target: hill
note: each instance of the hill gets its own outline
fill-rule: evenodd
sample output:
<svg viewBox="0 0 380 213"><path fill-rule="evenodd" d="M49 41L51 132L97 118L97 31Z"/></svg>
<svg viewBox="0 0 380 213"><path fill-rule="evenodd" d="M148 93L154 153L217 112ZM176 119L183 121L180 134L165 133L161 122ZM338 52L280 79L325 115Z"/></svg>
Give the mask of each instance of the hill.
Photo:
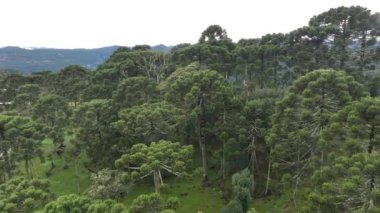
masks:
<svg viewBox="0 0 380 213"><path fill-rule="evenodd" d="M89 69L95 69L98 65L103 63L119 46L114 46L92 49L64 49L42 48L35 48L35 49L15 47L10 46L8 47L0 48L0 70L16 70L25 73L29 73L46 70L58 71L66 66L74 64L83 66ZM158 51L165 52L170 51L170 47L160 44L151 48Z"/></svg>

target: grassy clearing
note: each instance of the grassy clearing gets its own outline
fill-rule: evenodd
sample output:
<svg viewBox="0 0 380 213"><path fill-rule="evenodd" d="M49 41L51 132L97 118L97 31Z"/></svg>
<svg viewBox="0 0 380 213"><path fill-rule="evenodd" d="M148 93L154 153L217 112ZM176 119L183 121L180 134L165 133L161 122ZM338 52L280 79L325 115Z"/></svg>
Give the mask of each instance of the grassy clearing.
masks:
<svg viewBox="0 0 380 213"><path fill-rule="evenodd" d="M82 163L84 158L82 155L77 159L74 160L65 154L61 157L54 155L52 160L49 160L46 156L47 156L52 152L53 148L53 144L51 140L44 140L42 144L42 148L46 159L45 162L41 163L40 159L37 158L32 160L33 170L33 178L46 178L50 181L51 185L51 189L55 194L60 195L64 195L74 193L82 193L89 187L90 183L90 175L87 169L84 168ZM53 161L56 166L53 170L50 176L46 176L46 172L50 169L52 161ZM22 161L20 167L21 173L24 173L24 166Z"/></svg>
<svg viewBox="0 0 380 213"><path fill-rule="evenodd" d="M287 212L293 212L293 209L289 209L289 204L291 201L289 196L287 195L283 195L279 197L269 197L257 199L253 201L251 207L255 208L256 211L261 213L262 212L268 213Z"/></svg>
<svg viewBox="0 0 380 213"><path fill-rule="evenodd" d="M164 198L175 196L179 198L181 203L180 207L177 212L186 213L197 213L198 211L206 213L218 213L221 209L224 204L221 198L221 193L213 189L205 188L207 189L202 188L201 184L202 180L201 174L187 178L182 178L172 177L168 178L164 181L166 185L164 189L162 189L161 193ZM152 183L147 182L142 184L135 185L125 199L123 203L128 207L138 195L145 194L154 193L153 180Z"/></svg>
<svg viewBox="0 0 380 213"><path fill-rule="evenodd" d="M177 212L186 213L195 213L199 212L208 213L218 213L225 204L221 197L221 191L211 188L202 188L202 175L199 173L186 178L179 178L172 176L164 179L165 185L161 192L164 199L174 196L179 197L181 204ZM85 193L91 183L89 171L83 165L86 156L82 155L77 159L71 159L66 152L61 158L54 155L53 161L56 166L51 175L47 178L46 173L51 166L51 160L47 159L42 164L39 158L32 161L33 165L33 176L37 178L46 178L50 181L52 191L57 195L64 195L73 193L77 193L81 194ZM261 213L293 212L297 212L297 208L294 208L291 198L291 192L278 196L271 196L253 200L251 206ZM148 177L145 182L136 184L121 202L129 207L135 198L142 194L154 193L153 179L151 182ZM53 144L51 140L46 140L42 143L45 158L53 151ZM19 166L20 173L24 176L24 162L21 162ZM299 194L304 194L302 189ZM226 181L227 185L231 181ZM214 175L211 171L210 176Z"/></svg>
<svg viewBox="0 0 380 213"><path fill-rule="evenodd" d="M45 158L45 162L41 163L40 159L37 158L32 161L33 167L33 177L38 178L46 178L50 181L52 191L57 195L64 195L73 193L77 193L81 194L85 193L91 183L89 171L82 165L86 157L82 155L77 159L72 159L66 152L61 158L55 155L51 161L47 157L52 151L54 146L51 140L43 140L42 147ZM210 188L202 189L202 178L201 174L197 174L186 178L168 177L164 179L166 185L161 194L165 198L175 196L180 199L181 205L177 212L191 213L200 211L206 213L215 213L220 212L220 210L224 204L220 192ZM149 181L148 177L146 181L147 182L135 184L128 195L122 201L122 203L129 207L135 198L142 194L149 194L154 192L153 181ZM56 166L49 177L46 176L46 172L50 169L52 160ZM19 170L22 175L24 175L24 164L22 161L19 166ZM71 144L66 143L67 147L66 150L68 150Z"/></svg>
<svg viewBox="0 0 380 213"><path fill-rule="evenodd" d="M207 213L206 212L214 213L219 212L224 204L221 198L221 193L212 189L203 189L201 186L201 181L200 179L193 182L189 181L190 182L178 182L172 184L172 196L178 196L182 202L181 207L177 212L197 212L199 211ZM184 196L180 195L184 192L188 192L188 195Z"/></svg>
<svg viewBox="0 0 380 213"><path fill-rule="evenodd" d="M260 213L264 212L266 213L270 213L285 212L283 213L304 212L302 209L307 203L308 187L304 187L299 189L297 199L296 197L296 202L297 206L295 208L294 203L292 197L292 190L290 190L286 192L279 196L270 196L263 198L258 199L254 199L251 205L252 208L255 208L256 211Z"/></svg>

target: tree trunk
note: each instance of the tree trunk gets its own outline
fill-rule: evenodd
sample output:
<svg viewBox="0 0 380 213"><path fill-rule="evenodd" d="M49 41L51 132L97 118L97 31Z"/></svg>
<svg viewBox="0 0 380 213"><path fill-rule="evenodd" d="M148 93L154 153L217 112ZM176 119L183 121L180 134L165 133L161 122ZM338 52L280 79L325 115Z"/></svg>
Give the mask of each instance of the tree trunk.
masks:
<svg viewBox="0 0 380 213"><path fill-rule="evenodd" d="M202 92L200 99L201 114L199 120L199 128L198 139L201 152L202 159L203 175L203 180L206 182L208 180L207 171L207 161L205 141L204 129L205 127L205 121L204 117L205 113L205 107L204 98L205 94L203 93Z"/></svg>
<svg viewBox="0 0 380 213"><path fill-rule="evenodd" d="M260 89L263 89L264 87L264 54L262 54L260 58Z"/></svg>
<svg viewBox="0 0 380 213"><path fill-rule="evenodd" d="M342 32L342 38L341 36L342 42L340 52L340 63L339 68L342 70L344 68L345 62L347 41L346 40L346 34L348 22L348 20L344 20L342 26L343 27Z"/></svg>
<svg viewBox="0 0 380 213"><path fill-rule="evenodd" d="M78 173L78 168L77 161L78 163L78 158L76 158L74 162L75 169L76 183L77 189L77 193L80 193L80 189L79 178L80 177Z"/></svg>
<svg viewBox="0 0 380 213"><path fill-rule="evenodd" d="M321 97L322 101L321 99L320 114L320 118L319 122L320 120L319 127L321 131L324 128L325 124L325 120L321 120L324 119L325 102L326 97L325 99L326 94L325 90L325 86L323 83L321 90ZM320 164L323 165L324 161L324 150L322 149L321 151Z"/></svg>
<svg viewBox="0 0 380 213"><path fill-rule="evenodd" d="M362 32L361 46L360 61L360 70L363 70L364 66L365 52L366 48L367 36L365 31Z"/></svg>
<svg viewBox="0 0 380 213"><path fill-rule="evenodd" d="M5 173L1 172L0 173L0 184L5 182L6 181L6 177Z"/></svg>
<svg viewBox="0 0 380 213"><path fill-rule="evenodd" d="M368 151L367 149L368 154L372 154L374 144L375 134L375 125L372 125L371 128L370 133L368 147Z"/></svg>
<svg viewBox="0 0 380 213"><path fill-rule="evenodd" d="M294 206L295 208L297 204L296 201L296 196L298 191L298 187L300 179L300 150L298 146L297 154L296 171L296 177L295 175L296 181L293 192L293 197L292 195L293 199Z"/></svg>
<svg viewBox="0 0 380 213"><path fill-rule="evenodd" d="M201 153L202 159L203 177L203 180L206 181L208 180L207 170L207 166L206 151L205 143L201 141L200 144Z"/></svg>
<svg viewBox="0 0 380 213"><path fill-rule="evenodd" d="M225 166L226 168L225 155L225 141L223 141L222 150L222 160L221 164L222 174L222 179L225 180L226 178L226 170Z"/></svg>
<svg viewBox="0 0 380 213"><path fill-rule="evenodd" d="M368 200L367 211L367 212L371 212L374 206L373 201L373 192L375 188L375 176L373 175L371 175L369 182ZM375 131L375 126L373 125L372 124L369 137L368 150L368 154L371 155L372 155L373 147L374 143Z"/></svg>
<svg viewBox="0 0 380 213"><path fill-rule="evenodd" d="M159 74L160 73L156 74L156 80L158 86L160 82L160 78Z"/></svg>
<svg viewBox="0 0 380 213"><path fill-rule="evenodd" d="M274 86L277 87L277 80L278 66L277 55L276 53L275 58L274 71L273 76L274 74L273 79L274 77L273 81L274 79Z"/></svg>
<svg viewBox="0 0 380 213"><path fill-rule="evenodd" d="M248 75L249 82L250 81L252 80L252 72L250 69L249 74L248 73L248 63L246 63L245 66L245 75L247 76Z"/></svg>
<svg viewBox="0 0 380 213"><path fill-rule="evenodd" d="M153 175L154 180L155 192L158 193L159 193L160 185L160 181L159 172L158 170L154 170Z"/></svg>
<svg viewBox="0 0 380 213"><path fill-rule="evenodd" d="M8 175L8 179L11 179L12 177L12 166L11 159L8 152L12 152L8 150L12 150L11 149L5 150L7 149L5 149L3 153L5 162L8 165L5 165L6 170ZM4 177L6 180L6 177L4 173Z"/></svg>
<svg viewBox="0 0 380 213"><path fill-rule="evenodd" d="M29 161L26 157L25 160L25 170L27 179L30 180L29 167Z"/></svg>
<svg viewBox="0 0 380 213"><path fill-rule="evenodd" d="M375 188L375 180L374 176L372 176L369 183L369 187L368 202L366 212L373 212L370 210L372 210L374 206L373 197L373 191Z"/></svg>
<svg viewBox="0 0 380 213"><path fill-rule="evenodd" d="M199 70L202 70L202 55L201 46L199 46L198 51L198 56Z"/></svg>
<svg viewBox="0 0 380 213"><path fill-rule="evenodd" d="M255 136L252 136L251 147L251 157L250 161L251 173L251 185L250 190L252 198L254 196L255 188L255 171L256 155L255 138Z"/></svg>
<svg viewBox="0 0 380 213"><path fill-rule="evenodd" d="M222 179L225 180L226 178L226 168L225 151L225 146L226 140L225 138L221 139L223 140L222 143L223 141L222 150ZM226 110L224 106L223 111L223 125L227 124L226 123Z"/></svg>
<svg viewBox="0 0 380 213"><path fill-rule="evenodd" d="M29 160L29 171L30 179L33 179L33 169L32 171L33 165L33 161Z"/></svg>
<svg viewBox="0 0 380 213"><path fill-rule="evenodd" d="M270 180L271 170L271 149L270 147L268 161L267 176L266 184L265 195L267 195L269 191Z"/></svg>
<svg viewBox="0 0 380 213"><path fill-rule="evenodd" d="M297 174L295 186L293 193L293 199L294 207L298 206L297 205L296 200L297 193L298 191L298 187L300 179L299 174Z"/></svg>
<svg viewBox="0 0 380 213"><path fill-rule="evenodd" d="M164 183L163 182L162 176L160 170L158 171L160 183L161 187Z"/></svg>
<svg viewBox="0 0 380 213"><path fill-rule="evenodd" d="M248 78L247 80L248 74L248 65L247 63L245 64L244 75L243 86L245 94L246 100L248 100L249 93L248 88ZM250 72L249 79L251 82L251 74Z"/></svg>
<svg viewBox="0 0 380 213"><path fill-rule="evenodd" d="M339 67L342 71L343 70L345 62L344 56L342 54L340 57L340 63Z"/></svg>

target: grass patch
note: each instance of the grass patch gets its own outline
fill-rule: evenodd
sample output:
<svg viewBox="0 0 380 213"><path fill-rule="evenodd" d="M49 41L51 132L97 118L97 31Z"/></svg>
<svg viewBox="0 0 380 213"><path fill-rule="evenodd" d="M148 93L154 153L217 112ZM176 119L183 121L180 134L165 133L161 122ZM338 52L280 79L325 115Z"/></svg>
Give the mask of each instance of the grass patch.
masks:
<svg viewBox="0 0 380 213"><path fill-rule="evenodd" d="M52 160L47 157L53 152L54 146L51 140L44 140L42 144L42 148L45 158L45 162L41 162L39 158L33 159L32 162L33 178L44 178L49 180L51 184L51 189L57 196L71 194L71 193L84 194L91 184L90 174L88 170L84 168L83 163L86 159L86 155L82 154L77 159L73 159L68 153L71 145L67 142L69 137L65 139L66 151L60 158L55 153ZM161 194L164 199L175 196L179 198L181 205L177 211L182 213L192 213L196 212L213 213L218 213L225 204L221 197L221 192L213 188L202 188L202 173L198 173L186 178L179 178L172 176L164 178L165 188ZM121 202L128 208L132 203L135 198L142 194L147 194L154 193L154 188L153 181L148 178L144 182L136 184ZM24 175L24 162L20 162L18 171L20 175ZM46 176L46 172L51 168L52 161L55 165L50 176Z"/></svg>
<svg viewBox="0 0 380 213"><path fill-rule="evenodd" d="M285 213L302 212L302 208L307 205L308 200L307 199L308 192L309 192L307 187L300 187L296 199L297 206L295 208L292 196L292 191L290 190L285 192L281 195L277 196L269 196L264 198L254 199L251 204L251 208L255 208L256 211L260 213L263 212L268 213L272 213L283 212Z"/></svg>
<svg viewBox="0 0 380 213"><path fill-rule="evenodd" d="M206 213L219 213L224 203L221 198L221 194L219 191L209 188L204 189L201 185L202 181L202 175L197 175L187 178L183 178L171 177L164 179L164 183L166 184L165 189L161 194L164 199L170 197L174 196L178 197L181 203L180 207L176 212L187 213L195 213L199 211ZM133 187L131 191L126 197L123 202L128 207L130 206L134 199L138 196L142 194L147 194L154 193L154 187L153 182L149 182L137 184Z"/></svg>
<svg viewBox="0 0 380 213"><path fill-rule="evenodd" d="M257 199L253 200L251 207L255 208L256 211L261 213L262 212L270 213L285 212L292 212L293 209L288 209L291 201L291 197L288 195L283 195L279 196L274 196L262 198Z"/></svg>
<svg viewBox="0 0 380 213"><path fill-rule="evenodd" d="M32 169L34 178L44 178L49 180L51 184L51 190L57 195L64 195L74 193L78 193L80 194L87 190L91 182L90 178L90 174L87 169L85 169L83 165L84 155L80 155L77 159L72 159L66 152L60 157L54 154L52 160L47 159L47 157L53 150L54 146L51 140L44 140L42 143L42 148L44 155L46 159L42 164L39 158L37 158L32 160ZM46 176L46 172L51 168L52 161L56 165L52 172L50 176ZM24 162L20 162L19 169L24 176ZM68 150L69 146L66 142L67 147L66 150Z"/></svg>

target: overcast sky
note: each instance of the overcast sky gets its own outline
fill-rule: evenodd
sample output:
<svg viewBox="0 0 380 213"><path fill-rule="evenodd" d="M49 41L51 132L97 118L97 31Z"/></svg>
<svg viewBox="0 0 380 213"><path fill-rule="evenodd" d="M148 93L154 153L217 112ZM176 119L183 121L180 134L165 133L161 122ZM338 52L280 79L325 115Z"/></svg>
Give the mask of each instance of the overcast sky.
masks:
<svg viewBox="0 0 380 213"><path fill-rule="evenodd" d="M218 24L227 30L229 37L236 41L242 38L256 38L268 33L280 32L285 33L307 24L310 18L331 8L341 6L361 5L375 12L380 12L380 0L228 0L93 0L0 0L0 47L7 46L35 47L74 48L90 48L114 45L132 46L138 44L146 44L153 45L160 44L173 45L181 43L195 43L204 29L213 24Z"/></svg>

